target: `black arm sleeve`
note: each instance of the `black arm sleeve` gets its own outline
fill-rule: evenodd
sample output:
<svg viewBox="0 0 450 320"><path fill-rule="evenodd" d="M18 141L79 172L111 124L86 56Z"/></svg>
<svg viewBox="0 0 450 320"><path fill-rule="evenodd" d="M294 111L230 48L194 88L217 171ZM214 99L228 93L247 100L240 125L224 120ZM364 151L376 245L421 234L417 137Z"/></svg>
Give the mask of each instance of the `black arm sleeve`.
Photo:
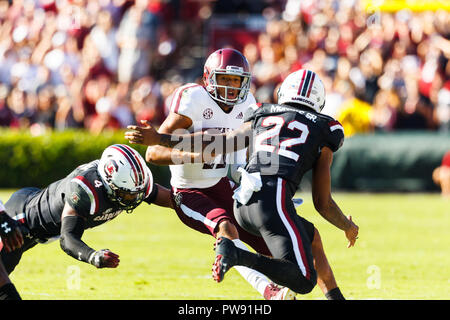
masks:
<svg viewBox="0 0 450 320"><path fill-rule="evenodd" d="M154 183L153 182L152 190L147 198L146 198L143 200L149 204L155 203L154 202L158 194L158 186Z"/></svg>
<svg viewBox="0 0 450 320"><path fill-rule="evenodd" d="M80 216L67 216L63 218L61 225L61 230L60 245L63 251L76 259L89 263L89 258L95 250L86 245L81 239L84 231L84 219Z"/></svg>

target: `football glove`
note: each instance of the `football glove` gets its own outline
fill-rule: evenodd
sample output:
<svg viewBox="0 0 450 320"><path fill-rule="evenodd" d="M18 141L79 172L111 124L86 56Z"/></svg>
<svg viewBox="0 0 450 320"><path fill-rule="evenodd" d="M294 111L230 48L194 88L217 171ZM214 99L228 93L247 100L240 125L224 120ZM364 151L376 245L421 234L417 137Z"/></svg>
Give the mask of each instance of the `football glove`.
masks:
<svg viewBox="0 0 450 320"><path fill-rule="evenodd" d="M6 252L10 252L21 247L24 241L23 236L21 230L20 223L13 219L7 214L3 211L4 212L0 212L0 237L4 248Z"/></svg>
<svg viewBox="0 0 450 320"><path fill-rule="evenodd" d="M88 262L98 268L115 268L119 265L120 259L119 261L119 256L115 254L108 249L103 249L93 252L91 255Z"/></svg>

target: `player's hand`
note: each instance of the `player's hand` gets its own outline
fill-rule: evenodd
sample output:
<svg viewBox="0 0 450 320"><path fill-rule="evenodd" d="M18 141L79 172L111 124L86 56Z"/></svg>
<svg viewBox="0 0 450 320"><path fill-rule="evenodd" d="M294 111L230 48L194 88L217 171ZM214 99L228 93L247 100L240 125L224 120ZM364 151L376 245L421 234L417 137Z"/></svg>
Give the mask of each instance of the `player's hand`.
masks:
<svg viewBox="0 0 450 320"><path fill-rule="evenodd" d="M149 146L153 145L157 145L160 141L160 134L145 120L141 120L141 124L144 126L139 126L131 125L126 128L133 131L126 131L124 137L132 144L140 144Z"/></svg>
<svg viewBox="0 0 450 320"><path fill-rule="evenodd" d="M350 216L348 216L348 218L350 222L350 228L348 228L345 232L346 238L347 238L349 242L347 246L347 248L353 247L355 243L357 238L358 238L359 227L352 221L352 217Z"/></svg>
<svg viewBox="0 0 450 320"><path fill-rule="evenodd" d="M20 228L20 224L9 216L4 212L0 212L0 237L3 244L4 249L6 252L10 252L20 248L24 242L23 236Z"/></svg>
<svg viewBox="0 0 450 320"><path fill-rule="evenodd" d="M90 263L98 268L116 268L119 264L120 260L118 255L112 252L108 249L103 249L97 251L93 253L89 260L89 264Z"/></svg>

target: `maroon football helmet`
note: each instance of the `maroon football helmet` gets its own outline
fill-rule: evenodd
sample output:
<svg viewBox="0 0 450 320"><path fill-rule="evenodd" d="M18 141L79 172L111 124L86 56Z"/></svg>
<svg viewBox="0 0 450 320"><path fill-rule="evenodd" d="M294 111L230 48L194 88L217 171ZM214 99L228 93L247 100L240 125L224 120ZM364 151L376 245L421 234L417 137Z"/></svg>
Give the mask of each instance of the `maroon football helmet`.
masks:
<svg viewBox="0 0 450 320"><path fill-rule="evenodd" d="M206 89L212 98L217 101L222 102L228 105L233 105L238 104L246 100L250 88L251 80L250 68L247 59L237 50L229 48L222 48L212 53L205 62L204 69L203 79ZM218 74L237 75L242 79L240 88L236 88L227 86L222 86L217 84L216 75ZM227 89L235 89L239 90L238 96L234 99L227 99ZM217 89L221 87L225 89L225 97L220 96Z"/></svg>

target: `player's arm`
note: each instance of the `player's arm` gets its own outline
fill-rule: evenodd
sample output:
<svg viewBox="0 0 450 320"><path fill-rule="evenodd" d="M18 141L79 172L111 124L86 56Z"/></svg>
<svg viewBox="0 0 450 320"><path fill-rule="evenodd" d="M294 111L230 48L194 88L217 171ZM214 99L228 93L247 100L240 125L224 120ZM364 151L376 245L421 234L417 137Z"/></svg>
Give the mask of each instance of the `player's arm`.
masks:
<svg viewBox="0 0 450 320"><path fill-rule="evenodd" d="M154 203L155 204L159 206L173 208L173 204L171 200L171 191L168 189L164 187L157 184L158 190L157 196L156 197Z"/></svg>
<svg viewBox="0 0 450 320"><path fill-rule="evenodd" d="M331 149L327 147L323 147L320 156L313 169L312 188L314 206L321 216L335 226L344 231L346 236L349 241L348 247L354 246L357 236L359 227L352 222L351 215L347 218L333 199L331 193L331 166L333 158L333 153Z"/></svg>
<svg viewBox="0 0 450 320"><path fill-rule="evenodd" d="M149 146L146 152L146 161L160 165L166 165L188 163L199 161L199 155L177 149L173 149L170 147L146 143L146 133L145 129L150 125L145 121L141 121L143 127L131 126L134 128L141 128L144 140L140 142L138 142L133 139L128 139L126 132L125 137L126 139L130 140L130 143L138 143ZM188 129L192 124L192 120L188 117L172 112L170 112L168 116L159 128L159 132L164 133L171 133L178 129Z"/></svg>
<svg viewBox="0 0 450 320"><path fill-rule="evenodd" d="M150 194L144 201L148 203L149 204L155 204L162 207L166 207L173 208L173 205L171 199L171 191L168 189L160 185L155 183L152 190Z"/></svg>
<svg viewBox="0 0 450 320"><path fill-rule="evenodd" d="M216 134L204 132L197 132L190 134L167 134L154 132L155 137L153 143L173 148L186 147L191 151L196 151L197 146L200 145L203 151L212 145L221 146L218 148L211 148L211 155L215 156L218 150L222 150L222 153L229 153L244 149L249 145L252 135L251 122L246 122L236 129L226 133ZM183 143L184 140L188 143Z"/></svg>
<svg viewBox="0 0 450 320"><path fill-rule="evenodd" d="M93 249L81 240L83 234L85 229L85 218L78 214L76 210L66 201L61 218L61 228L60 245L63 251L76 259L92 264L98 268L105 268L103 267L113 268L117 267L119 263L119 256L106 249L97 251Z"/></svg>
<svg viewBox="0 0 450 320"><path fill-rule="evenodd" d="M132 143L137 143L147 145L157 145L169 148L175 149L179 148L185 150L193 154L197 155L212 145L218 148L211 148L211 156L214 156L218 153L229 153L244 149L249 145L252 135L251 122L246 122L236 129L223 134L215 134L203 132L197 132L189 134L173 134L161 132L157 132L151 125L147 124L143 127L131 126L127 128L134 131L125 132L125 138ZM197 150L200 146L202 150ZM223 152L218 152L220 150Z"/></svg>

